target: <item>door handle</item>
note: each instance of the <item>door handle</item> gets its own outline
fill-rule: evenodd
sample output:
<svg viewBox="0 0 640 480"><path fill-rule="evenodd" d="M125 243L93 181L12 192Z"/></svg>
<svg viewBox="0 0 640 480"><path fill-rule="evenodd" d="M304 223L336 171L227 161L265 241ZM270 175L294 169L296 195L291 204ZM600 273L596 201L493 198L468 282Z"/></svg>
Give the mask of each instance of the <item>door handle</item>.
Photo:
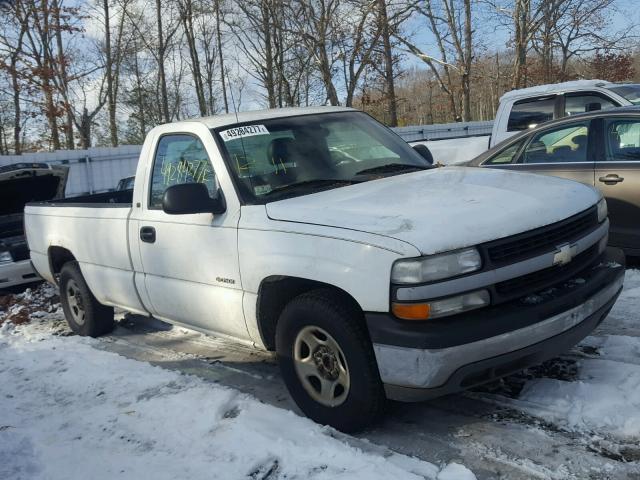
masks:
<svg viewBox="0 0 640 480"><path fill-rule="evenodd" d="M156 239L156 231L154 227L147 226L143 226L140 230L140 237L141 241L148 243L154 243Z"/></svg>
<svg viewBox="0 0 640 480"><path fill-rule="evenodd" d="M599 181L608 185L613 185L621 182L625 179L616 174L609 174L605 176L599 177Z"/></svg>

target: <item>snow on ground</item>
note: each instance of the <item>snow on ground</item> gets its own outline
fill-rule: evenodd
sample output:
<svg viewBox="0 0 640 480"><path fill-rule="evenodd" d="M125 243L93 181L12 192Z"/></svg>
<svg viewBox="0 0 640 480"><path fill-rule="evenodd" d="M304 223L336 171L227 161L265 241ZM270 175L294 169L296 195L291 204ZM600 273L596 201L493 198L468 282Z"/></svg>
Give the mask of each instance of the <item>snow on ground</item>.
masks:
<svg viewBox="0 0 640 480"><path fill-rule="evenodd" d="M61 320L61 308L50 301L54 293L46 286L44 290L26 292L0 316L0 470L1 479L145 478L164 479L186 478L193 479L276 479L336 479L340 478L470 480L476 477L464 466L452 463L441 469L430 463L397 454L381 455L357 449L334 437L335 433L289 411L263 404L237 391L94 348L98 340L54 334L65 332L50 325ZM32 322L18 325L6 320L24 318L27 310Z"/></svg>
<svg viewBox="0 0 640 480"><path fill-rule="evenodd" d="M576 378L571 381L551 378L541 378L528 382L518 397L505 401L511 406L564 428L613 438L637 444L640 440L640 320L640 270L626 270L625 288L602 327L615 334L602 335L599 329L581 343L596 353L578 360Z"/></svg>
<svg viewBox="0 0 640 480"><path fill-rule="evenodd" d="M213 383L117 355L98 348L102 341L71 336L62 324L63 316L52 287L43 286L12 297L0 297L0 422L0 479L41 478L62 479L92 476L98 480L111 477L134 478L150 475L159 478L289 479L298 478L425 478L443 480L460 480L476 478L467 468L455 463L439 467L416 458L350 445L339 435L289 411L262 404L251 397ZM606 321L575 350L542 366L504 380L505 390L480 390L466 395L487 402L496 402L519 414L529 429L559 429L588 451L598 451L604 458L627 462L640 462L640 304L640 270L627 270L624 290ZM572 478L571 467L545 473L536 465L540 478ZM487 440L479 445L490 455L495 445ZM503 426L510 432L517 431L515 424ZM606 478L606 469L591 478Z"/></svg>

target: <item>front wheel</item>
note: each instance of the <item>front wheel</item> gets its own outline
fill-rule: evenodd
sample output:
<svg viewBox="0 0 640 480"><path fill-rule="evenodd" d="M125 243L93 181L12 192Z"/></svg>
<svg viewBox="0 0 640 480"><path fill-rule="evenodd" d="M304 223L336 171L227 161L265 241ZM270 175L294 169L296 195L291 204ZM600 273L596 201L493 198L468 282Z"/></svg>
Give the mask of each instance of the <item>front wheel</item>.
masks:
<svg viewBox="0 0 640 480"><path fill-rule="evenodd" d="M68 262L62 268L59 281L61 303L68 323L72 331L78 335L95 337L111 332L114 327L114 308L100 304L91 292L84 279L77 262Z"/></svg>
<svg viewBox="0 0 640 480"><path fill-rule="evenodd" d="M283 377L289 391L299 408L310 418L319 423L330 425L342 431L351 432L362 429L377 420L384 410L385 398L372 347L361 318L361 312L353 308L338 295L329 290L317 290L297 296L284 309L277 324L276 339L276 352Z"/></svg>

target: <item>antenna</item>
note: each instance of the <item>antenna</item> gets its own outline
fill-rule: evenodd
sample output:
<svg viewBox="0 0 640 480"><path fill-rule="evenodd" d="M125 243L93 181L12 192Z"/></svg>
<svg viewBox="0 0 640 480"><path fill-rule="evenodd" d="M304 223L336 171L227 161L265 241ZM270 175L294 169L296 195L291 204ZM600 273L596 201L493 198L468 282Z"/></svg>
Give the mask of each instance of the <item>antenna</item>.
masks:
<svg viewBox="0 0 640 480"><path fill-rule="evenodd" d="M227 80L227 84L229 85L229 92L231 97L234 113L236 117L236 122L239 123L238 113L233 92L232 84L231 84L228 73L228 68L223 68L223 75L225 75Z"/></svg>

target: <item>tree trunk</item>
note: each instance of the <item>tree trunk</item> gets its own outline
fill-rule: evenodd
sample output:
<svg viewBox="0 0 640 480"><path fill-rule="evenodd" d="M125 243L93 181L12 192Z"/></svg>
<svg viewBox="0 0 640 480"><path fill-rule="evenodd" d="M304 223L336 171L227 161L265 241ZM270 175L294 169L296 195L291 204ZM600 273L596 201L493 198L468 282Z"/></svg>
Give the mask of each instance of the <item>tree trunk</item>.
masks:
<svg viewBox="0 0 640 480"><path fill-rule="evenodd" d="M88 112L86 106L83 111L80 123L80 137L81 145L82 149L87 149L91 147L91 125L92 119Z"/></svg>
<svg viewBox="0 0 640 480"><path fill-rule="evenodd" d="M139 123L140 134L140 138L143 139L146 135L146 129L145 112L143 100L143 94L141 80L141 74L139 68L138 59L138 55L136 51L134 59L134 65L136 81L137 95L137 103Z"/></svg>
<svg viewBox="0 0 640 480"><path fill-rule="evenodd" d="M338 95L333 82L330 63L326 51L324 42L319 42L318 51L320 61L319 67L323 83L325 87L328 101L333 106L339 105Z"/></svg>
<svg viewBox="0 0 640 480"><path fill-rule="evenodd" d="M110 139L112 146L118 146L118 135L116 119L116 102L114 88L114 78L112 52L110 25L110 13L109 0L104 0L103 5L105 21L105 46L107 91L107 104L109 121Z"/></svg>
<svg viewBox="0 0 640 480"><path fill-rule="evenodd" d="M397 108L397 100L395 90L395 84L393 64L393 52L391 44L391 35L388 18L386 0L378 0L379 16L379 20L381 24L385 67L385 73L384 77L386 94L387 106L389 117L388 124L392 127L397 127L398 123Z"/></svg>
<svg viewBox="0 0 640 480"><path fill-rule="evenodd" d="M265 43L265 63L264 70L265 88L267 92L267 97L269 108L277 108L274 75L274 64L273 43L272 32L270 23L271 13L266 2L262 2L261 6L262 12L261 18L262 22L262 34L264 35Z"/></svg>
<svg viewBox="0 0 640 480"><path fill-rule="evenodd" d="M527 82L526 76L528 39L528 20L530 12L530 0L517 0L514 11L515 33L515 56L514 75L512 84L512 88L517 89L525 87Z"/></svg>
<svg viewBox="0 0 640 480"><path fill-rule="evenodd" d="M159 74L159 79L161 94L161 110L164 122L169 123L171 120L169 113L168 102L168 96L166 78L164 62L165 60L166 47L164 43L162 20L161 0L156 0L156 15L158 39L158 55L157 55Z"/></svg>
<svg viewBox="0 0 640 480"><path fill-rule="evenodd" d="M20 94L21 90L16 69L17 56L13 56L11 64L11 75L13 91L14 117L14 124L13 128L14 140L14 151L16 155L21 155L21 115Z"/></svg>
<svg viewBox="0 0 640 480"><path fill-rule="evenodd" d="M53 16L55 24L55 33L57 52L57 63L59 70L60 84L60 88L65 99L65 124L64 128L66 149L74 150L73 125L73 118L71 108L66 99L68 96L68 83L66 61L63 48L62 33L60 17L60 4L58 0L54 0L52 4L53 8Z"/></svg>
<svg viewBox="0 0 640 480"><path fill-rule="evenodd" d="M185 34L187 41L191 63L191 70L195 86L196 96L198 102L199 112L201 116L206 116L207 112L207 108L199 56L197 48L193 23L193 6L191 0L187 0L184 6L185 10L182 13L182 20Z"/></svg>
<svg viewBox="0 0 640 480"><path fill-rule="evenodd" d="M225 113L229 113L228 99L227 98L226 83L224 65L224 60L222 51L221 30L220 12L219 5L221 0L215 0L216 29L216 37L219 60L221 80L222 94L224 103Z"/></svg>
<svg viewBox="0 0 640 480"><path fill-rule="evenodd" d="M465 122L471 120L470 84L470 80L472 64L472 28L471 5L471 0L464 0L465 15L464 32L464 48L462 80L461 82L463 97L462 117Z"/></svg>
<svg viewBox="0 0 640 480"><path fill-rule="evenodd" d="M54 70L51 56L50 41L51 37L50 32L49 16L50 14L47 0L41 0L41 12L43 24L42 39L43 66L42 77L42 88L45 100L45 113L51 134L51 145L54 150L61 150L60 140L57 121L57 109L55 104L53 92L52 77Z"/></svg>

